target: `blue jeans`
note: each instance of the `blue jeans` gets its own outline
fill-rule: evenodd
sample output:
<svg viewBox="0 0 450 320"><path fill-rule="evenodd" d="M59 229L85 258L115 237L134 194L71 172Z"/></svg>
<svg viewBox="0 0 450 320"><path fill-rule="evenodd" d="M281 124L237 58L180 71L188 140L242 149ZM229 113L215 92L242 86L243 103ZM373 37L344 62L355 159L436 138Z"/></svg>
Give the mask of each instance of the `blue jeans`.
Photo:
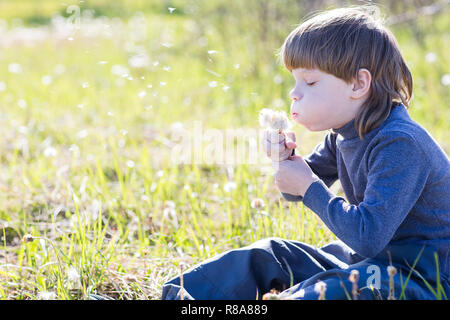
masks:
<svg viewBox="0 0 450 320"><path fill-rule="evenodd" d="M417 245L406 244L402 245L389 245L376 257L367 259L357 254L339 240L319 248L301 242L276 238L267 238L242 248L228 251L194 266L183 274L183 299L216 300L249 300L262 299L263 295L273 289L279 291L283 297L290 299L317 299L319 294L314 290L317 282L322 280L326 285L325 299L349 299L352 295L352 284L349 279L350 271L355 270L359 271L358 287L359 291L358 299L386 299L389 295L389 291L393 286L395 298L399 298L411 269L420 253L420 257L414 269L419 273L412 272L403 294L406 299L437 299L427 287L424 279L436 290L436 266L432 249ZM163 285L162 298L170 300L180 299L180 278L176 277ZM441 284L446 297L450 299L450 294L448 277L441 275ZM391 263L398 269L391 286L387 268Z"/></svg>

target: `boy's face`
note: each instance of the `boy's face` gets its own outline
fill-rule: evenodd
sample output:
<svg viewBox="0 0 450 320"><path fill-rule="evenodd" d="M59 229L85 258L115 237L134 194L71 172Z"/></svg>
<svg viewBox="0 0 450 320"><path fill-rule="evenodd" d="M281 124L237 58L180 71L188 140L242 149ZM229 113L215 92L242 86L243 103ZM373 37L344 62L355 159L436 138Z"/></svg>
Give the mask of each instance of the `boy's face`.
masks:
<svg viewBox="0 0 450 320"><path fill-rule="evenodd" d="M293 100L290 110L292 119L312 131L321 131L331 129L338 129L350 121L355 117L360 105L352 97L354 83L349 84L341 79L317 69L307 69L300 68L292 70L292 74L296 82L294 88L290 91L290 96Z"/></svg>

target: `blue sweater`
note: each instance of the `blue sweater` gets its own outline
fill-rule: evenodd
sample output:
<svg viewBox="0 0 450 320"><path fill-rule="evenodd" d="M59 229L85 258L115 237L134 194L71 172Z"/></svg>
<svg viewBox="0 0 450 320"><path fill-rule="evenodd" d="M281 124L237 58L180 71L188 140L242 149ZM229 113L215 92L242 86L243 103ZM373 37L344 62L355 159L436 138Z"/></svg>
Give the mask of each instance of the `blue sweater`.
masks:
<svg viewBox="0 0 450 320"><path fill-rule="evenodd" d="M408 242L422 243L433 246L438 251L440 271L448 277L450 273L450 160L443 150L425 129L411 119L406 109L402 104L393 108L388 118L377 128L366 134L362 141L359 137L353 120L338 129L333 129L326 134L324 142L318 145L311 154L304 158L312 170L321 180L314 182L305 193L304 197L281 193L287 201L303 201L304 205L314 211L334 234L357 253L365 257L374 257L389 244ZM329 188L339 178L347 199L335 195Z"/></svg>

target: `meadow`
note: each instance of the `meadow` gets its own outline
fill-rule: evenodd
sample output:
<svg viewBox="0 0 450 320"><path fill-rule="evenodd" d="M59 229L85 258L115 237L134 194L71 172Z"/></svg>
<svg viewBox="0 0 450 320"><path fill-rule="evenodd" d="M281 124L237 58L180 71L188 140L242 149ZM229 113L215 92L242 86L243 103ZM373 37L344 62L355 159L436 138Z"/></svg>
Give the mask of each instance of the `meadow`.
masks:
<svg viewBox="0 0 450 320"><path fill-rule="evenodd" d="M207 159L211 153L202 149L174 152L178 140L200 123L204 130L219 132L258 129L258 111L265 107L289 111L289 93L294 80L277 59L276 53L288 33L309 12L345 4L356 5L358 1L152 1L22 1L0 1L0 225L0 299L84 299L92 292L118 299L160 299L162 284L187 268L227 250L244 246L266 237L293 239L320 246L336 238L312 211L300 203L291 203L282 199L273 182L273 170L263 153L256 149L257 163L242 161L219 163ZM381 11L387 18L414 77L414 92L409 115L430 133L446 153L450 154L450 89L449 41L450 11L444 6L424 13L416 9L434 2L420 1L401 6L403 2L379 1ZM299 139L297 154L306 155L323 139L324 132L310 132L296 125L293 129ZM199 161L176 162L187 153L187 160L200 153L205 157ZM338 181L331 189L343 197Z"/></svg>

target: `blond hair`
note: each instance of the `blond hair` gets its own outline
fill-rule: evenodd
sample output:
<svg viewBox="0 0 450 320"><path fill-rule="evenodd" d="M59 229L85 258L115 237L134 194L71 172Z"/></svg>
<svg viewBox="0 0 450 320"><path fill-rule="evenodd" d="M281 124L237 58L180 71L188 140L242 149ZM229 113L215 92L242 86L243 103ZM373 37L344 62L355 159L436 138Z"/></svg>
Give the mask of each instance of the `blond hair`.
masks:
<svg viewBox="0 0 450 320"><path fill-rule="evenodd" d="M413 83L411 74L400 52L398 44L393 34L381 24L381 20L368 12L373 11L374 7L365 6L330 10L317 14L294 29L285 40L278 54L288 71L298 68L317 69L335 76L349 83L353 80L358 79L357 74L362 67L370 71L372 77L369 95L363 106L355 118L355 127L361 139L366 133L376 128L389 116L392 106L403 103L408 108L412 93Z"/></svg>

